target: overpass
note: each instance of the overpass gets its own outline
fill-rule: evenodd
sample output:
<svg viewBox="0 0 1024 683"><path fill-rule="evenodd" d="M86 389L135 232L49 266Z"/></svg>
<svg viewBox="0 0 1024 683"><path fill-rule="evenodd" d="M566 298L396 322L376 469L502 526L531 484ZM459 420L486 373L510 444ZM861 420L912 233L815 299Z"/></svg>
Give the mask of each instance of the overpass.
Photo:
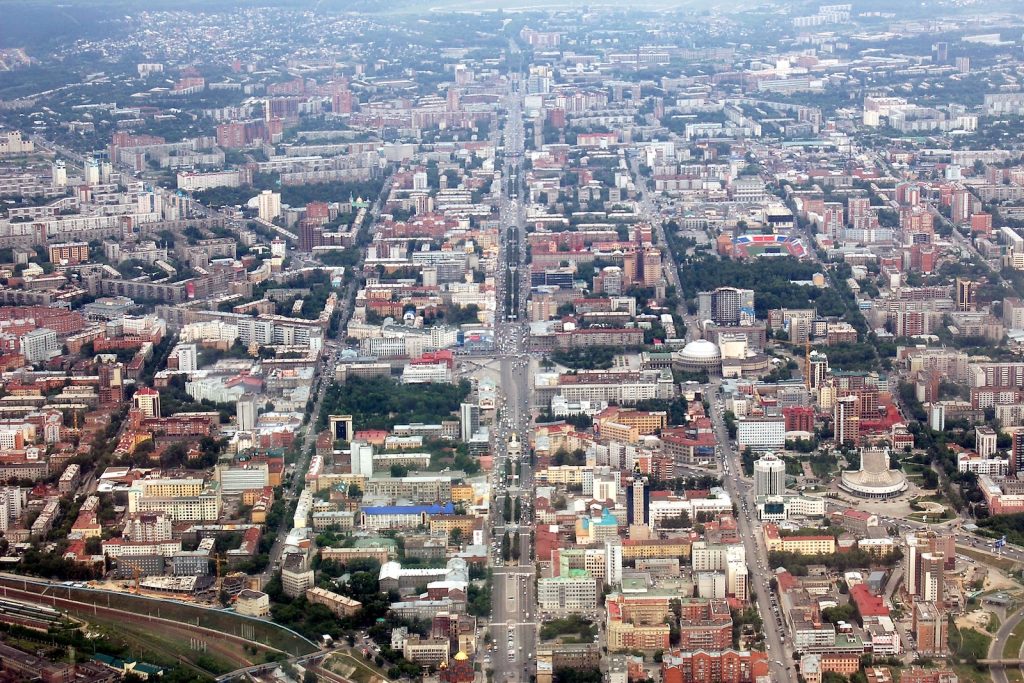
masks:
<svg viewBox="0 0 1024 683"><path fill-rule="evenodd" d="M230 681L243 680L271 672L286 662L303 666L311 663L315 667L319 667L320 660L332 653L329 651L320 651L309 654L290 658L286 660L265 663L242 668L220 675L215 679L216 683L226 683Z"/></svg>

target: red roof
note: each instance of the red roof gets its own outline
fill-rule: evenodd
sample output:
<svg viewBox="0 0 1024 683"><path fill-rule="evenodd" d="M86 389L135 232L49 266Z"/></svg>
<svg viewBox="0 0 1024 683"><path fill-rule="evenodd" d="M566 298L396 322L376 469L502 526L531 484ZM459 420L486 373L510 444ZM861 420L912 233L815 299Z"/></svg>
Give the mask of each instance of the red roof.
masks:
<svg viewBox="0 0 1024 683"><path fill-rule="evenodd" d="M855 603L862 618L888 616L889 610L884 603L882 598L871 593L865 583L854 585L850 590L850 597Z"/></svg>

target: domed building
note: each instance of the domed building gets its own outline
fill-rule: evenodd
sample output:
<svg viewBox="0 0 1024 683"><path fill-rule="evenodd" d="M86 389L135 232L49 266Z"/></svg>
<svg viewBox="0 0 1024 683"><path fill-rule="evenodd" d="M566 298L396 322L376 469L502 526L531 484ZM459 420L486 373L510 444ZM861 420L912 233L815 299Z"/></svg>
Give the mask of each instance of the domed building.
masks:
<svg viewBox="0 0 1024 683"><path fill-rule="evenodd" d="M472 683L475 677L473 665L468 656L464 651L459 651L448 663L441 665L438 673L441 683Z"/></svg>
<svg viewBox="0 0 1024 683"><path fill-rule="evenodd" d="M864 448L861 452L861 465L858 471L844 471L841 475L840 488L858 497L877 499L886 499L898 496L909 488L903 471L889 468L889 450L885 448Z"/></svg>
<svg viewBox="0 0 1024 683"><path fill-rule="evenodd" d="M683 371L696 372L704 371L718 373L721 368L722 357L718 346L707 340L699 339L688 343L676 354L673 360L673 366Z"/></svg>

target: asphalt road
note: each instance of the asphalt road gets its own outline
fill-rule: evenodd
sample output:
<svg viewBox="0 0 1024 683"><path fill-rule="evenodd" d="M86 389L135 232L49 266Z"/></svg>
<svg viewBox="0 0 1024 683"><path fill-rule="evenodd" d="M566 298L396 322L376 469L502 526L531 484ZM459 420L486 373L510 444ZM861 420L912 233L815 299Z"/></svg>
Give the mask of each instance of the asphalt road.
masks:
<svg viewBox="0 0 1024 683"><path fill-rule="evenodd" d="M316 425L323 407L323 401L328 387L333 380L343 346L339 342L344 340L346 327L353 312L355 296L358 290L357 278L353 277L338 302L340 320L334 338L325 338L325 344L314 373L319 380L315 395L315 402L304 434L300 452L292 477L284 493L284 497L288 505L300 494L305 485L305 477L313 453L316 437ZM270 551L268 566L259 577L261 585L265 585L277 570L287 537L293 525L293 515L286 514ZM377 200L371 209L371 215L364 224L366 230L372 230L383 206L391 185L390 179L387 179ZM358 272L362 264L362 257L353 270Z"/></svg>
<svg viewBox="0 0 1024 683"><path fill-rule="evenodd" d="M484 667L494 669L494 682L527 681L532 673L536 647L535 575L529 520L533 494L533 473L529 455L529 427L530 423L527 344L526 303L529 293L528 267L525 262L525 207L519 191L523 173L522 158L524 146L521 95L513 89L507 97L507 115L502 132L505 162L499 206L500 224L500 246L496 296L495 339L502 395L498 421L493 430L495 461L493 475L494 504L491 517L491 537L499 540L493 563L491 635L496 649L486 654L492 659ZM500 540L507 530L513 538L519 534L519 559L511 559L507 566L500 558ZM520 519L502 520L505 496L519 499L522 512ZM518 479L504 475L510 459L519 463ZM509 441L514 435L521 445L510 454Z"/></svg>
<svg viewBox="0 0 1024 683"><path fill-rule="evenodd" d="M783 629L779 619L781 609L769 588L771 573L767 559L767 551L759 540L761 535L756 516L751 482L743 478L739 454L729 440L723 417L724 410L715 404L716 396L710 396L712 414L718 442L723 450L717 460L725 487L739 511L737 522L744 547L749 574L748 587L763 621L771 674L774 681L797 681L797 672L793 661L792 652L784 638ZM677 265L668 247L662 216L652 200L647 180L639 174L639 160L634 158L630 164L639 197L639 210L654 228L660 245L664 246L663 268L667 281L676 288L681 300L676 312L687 326L687 338L692 340L700 337L698 320L688 314L682 301L682 294ZM719 384L711 384L710 391L717 392Z"/></svg>
<svg viewBox="0 0 1024 683"><path fill-rule="evenodd" d="M748 582L752 599L756 604L762 619L772 679L776 681L797 681L797 674L791 650L784 638L778 615L782 612L769 586L771 575L765 546L760 542L761 532L757 521L751 482L742 477L742 468L739 453L729 439L722 415L724 411L715 404L717 396L708 397L711 401L714 426L723 455L719 459L722 465L724 486L739 510L737 518L739 533L744 546L749 573ZM711 384L712 391L717 391L718 384Z"/></svg>
<svg viewBox="0 0 1024 683"><path fill-rule="evenodd" d="M1021 609L1005 621L999 628L995 637L990 645L989 654L989 658L994 659L998 659L1003 657L1006 644L1012 632L1024 619L1024 609ZM1008 683L1008 678L1005 667L1001 666L990 666L990 674L994 683ZM1019 656L1019 653L1005 653L1009 657Z"/></svg>

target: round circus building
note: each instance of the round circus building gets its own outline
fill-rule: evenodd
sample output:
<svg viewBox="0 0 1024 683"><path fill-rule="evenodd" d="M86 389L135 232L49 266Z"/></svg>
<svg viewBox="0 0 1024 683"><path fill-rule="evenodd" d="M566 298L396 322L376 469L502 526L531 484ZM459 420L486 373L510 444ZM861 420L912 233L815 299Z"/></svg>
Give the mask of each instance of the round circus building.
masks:
<svg viewBox="0 0 1024 683"><path fill-rule="evenodd" d="M673 355L673 367L683 371L692 372L700 372L704 371L715 374L720 373L722 361L721 351L717 345L707 340L699 339L687 343L682 350Z"/></svg>
<svg viewBox="0 0 1024 683"><path fill-rule="evenodd" d="M857 471L842 471L839 487L846 492L860 498L885 500L897 497L909 489L904 472L889 468L889 450L885 448L863 448L861 452L861 466Z"/></svg>

